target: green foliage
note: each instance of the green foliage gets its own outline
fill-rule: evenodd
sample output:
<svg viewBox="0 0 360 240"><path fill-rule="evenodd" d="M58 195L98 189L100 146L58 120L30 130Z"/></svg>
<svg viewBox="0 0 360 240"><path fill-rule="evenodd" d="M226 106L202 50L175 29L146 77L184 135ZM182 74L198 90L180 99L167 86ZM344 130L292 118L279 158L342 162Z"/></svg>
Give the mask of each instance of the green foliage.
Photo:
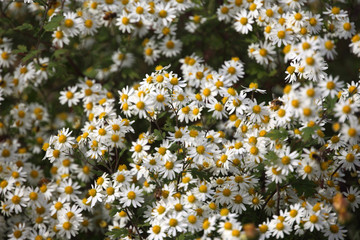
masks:
<svg viewBox="0 0 360 240"><path fill-rule="evenodd" d="M129 233L128 229L127 228L123 228L119 229L115 228L113 229L109 232L106 233L107 236L110 236L116 239L126 237Z"/></svg>
<svg viewBox="0 0 360 240"><path fill-rule="evenodd" d="M32 25L28 23L25 23L15 28L14 29L14 30L25 31L30 31L34 29L33 25Z"/></svg>
<svg viewBox="0 0 360 240"><path fill-rule="evenodd" d="M267 137L271 139L272 140L283 140L287 138L288 137L288 133L286 129L284 128L280 128L278 129L273 129L266 134L265 137Z"/></svg>
<svg viewBox="0 0 360 240"><path fill-rule="evenodd" d="M306 127L303 129L302 130L302 138L304 142L308 142L312 139L312 135L318 130L320 129L320 126L315 126L311 127Z"/></svg>
<svg viewBox="0 0 360 240"><path fill-rule="evenodd" d="M265 158L267 159L272 163L273 163L279 159L279 158L275 152L273 151L269 151L265 154Z"/></svg>
<svg viewBox="0 0 360 240"><path fill-rule="evenodd" d="M49 32L53 32L60 24L64 18L65 17L61 14L57 15L53 17L52 17L51 21L45 24L44 27L45 31Z"/></svg>

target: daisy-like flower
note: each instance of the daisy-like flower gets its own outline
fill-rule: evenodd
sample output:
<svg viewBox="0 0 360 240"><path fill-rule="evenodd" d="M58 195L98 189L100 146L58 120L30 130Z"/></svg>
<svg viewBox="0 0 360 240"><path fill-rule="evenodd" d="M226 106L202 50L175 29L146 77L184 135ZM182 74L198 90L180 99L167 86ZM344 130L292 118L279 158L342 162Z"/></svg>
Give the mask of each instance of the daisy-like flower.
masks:
<svg viewBox="0 0 360 240"><path fill-rule="evenodd" d="M180 52L182 48L182 43L181 41L176 39L173 37L165 37L163 41L162 41L160 45L160 50L163 52L161 53L167 57L172 57L177 56Z"/></svg>
<svg viewBox="0 0 360 240"><path fill-rule="evenodd" d="M339 81L339 77L338 76L334 77L332 75L328 75L324 78L326 79L321 80L318 84L320 91L324 97L331 96L329 97L334 98L336 95L344 85L343 82Z"/></svg>
<svg viewBox="0 0 360 240"><path fill-rule="evenodd" d="M194 33L206 20L207 19L203 16L199 15L192 15L194 16L189 16L189 20L191 21L186 22L185 27L185 29L191 33Z"/></svg>
<svg viewBox="0 0 360 240"><path fill-rule="evenodd" d="M17 223L19 224L14 224L13 227L12 231L7 235L9 240L24 240L28 238L29 234L31 229L28 227L26 227L26 224L21 222Z"/></svg>
<svg viewBox="0 0 360 240"><path fill-rule="evenodd" d="M275 53L275 47L269 43L265 42L260 42L259 49L257 50L253 53L257 62L260 64L265 65L267 65L273 62L274 61Z"/></svg>
<svg viewBox="0 0 360 240"><path fill-rule="evenodd" d="M333 223L335 224L330 224L326 225L326 227L321 231L323 232L325 237L326 237L330 240L344 240L346 236L347 231L344 227L337 223Z"/></svg>
<svg viewBox="0 0 360 240"><path fill-rule="evenodd" d="M247 34L252 31L253 28L252 25L254 23L253 19L250 15L250 12L249 12L244 9L243 8L235 17L235 21L234 26L235 30L243 34Z"/></svg>
<svg viewBox="0 0 360 240"><path fill-rule="evenodd" d="M335 111L335 117L337 117L339 122L345 122L345 120L353 116L354 113L358 111L358 109L355 103L350 100L345 100L347 101L341 101L336 104L334 109Z"/></svg>
<svg viewBox="0 0 360 240"><path fill-rule="evenodd" d="M337 54L336 49L335 41L325 36L325 37L321 39L320 48L321 55L326 56L327 59L333 60Z"/></svg>
<svg viewBox="0 0 360 240"><path fill-rule="evenodd" d="M300 203L298 203L294 205L291 205L289 211L287 211L286 217L286 221L290 223L291 225L294 223L295 223L299 224L302 219L305 215L306 212L304 208L302 207L301 207Z"/></svg>
<svg viewBox="0 0 360 240"><path fill-rule="evenodd" d="M98 31L99 25L99 20L97 19L97 15L94 15L89 12L82 14L82 23L81 28L80 28L83 35L88 35L92 36Z"/></svg>
<svg viewBox="0 0 360 240"><path fill-rule="evenodd" d="M359 167L360 165L359 156L360 158L360 153L357 153L357 151L352 149L347 150L342 149L341 151L340 149L340 156L338 157L340 161L339 164L342 164L342 168L349 171L356 171L357 167Z"/></svg>
<svg viewBox="0 0 360 240"><path fill-rule="evenodd" d="M163 226L165 225L158 222L154 222L150 228L149 228L148 232L149 234L148 239L151 240L160 240L165 239L166 235L165 230L166 230L166 226Z"/></svg>
<svg viewBox="0 0 360 240"><path fill-rule="evenodd" d="M118 50L112 55L112 59L117 66L126 68L127 67L131 67L133 64L135 60L133 54L129 53L123 53L122 51Z"/></svg>
<svg viewBox="0 0 360 240"><path fill-rule="evenodd" d="M58 134L56 138L54 139L55 143L55 148L62 150L62 148L69 149L71 149L73 144L75 144L75 138L71 136L72 130L71 132L69 128L63 128L62 130L58 131Z"/></svg>
<svg viewBox="0 0 360 240"><path fill-rule="evenodd" d="M290 147L286 147L286 149L278 154L279 158L279 163L277 163L277 166L280 168L283 175L288 175L290 171L291 172L294 172L294 169L297 165L298 167L298 162L296 159L298 158L298 154L296 151L292 152L290 152Z"/></svg>
<svg viewBox="0 0 360 240"><path fill-rule="evenodd" d="M346 124L342 125L341 130L341 134L342 132L341 138L345 141L343 142L348 142L351 144L356 144L359 138L360 132L360 125L358 119L354 117L350 117L349 120L349 124Z"/></svg>
<svg viewBox="0 0 360 240"><path fill-rule="evenodd" d="M104 195L102 193L102 188L99 186L95 187L93 184L92 187L88 192L89 196L86 203L89 204L90 204L91 208L94 207L97 202L101 202L103 201Z"/></svg>
<svg viewBox="0 0 360 240"><path fill-rule="evenodd" d="M336 31L335 31L338 37L341 39L341 38L346 39L351 38L355 33L355 26L353 22L349 22L351 21L347 18L344 18L342 19L336 23L336 26L335 24Z"/></svg>
<svg viewBox="0 0 360 240"><path fill-rule="evenodd" d="M116 19L116 26L118 26L119 30L124 33L130 33L134 30L134 26L132 25L130 21L131 21L129 14L124 10L120 16Z"/></svg>
<svg viewBox="0 0 360 240"><path fill-rule="evenodd" d="M63 48L64 46L69 44L70 40L68 37L60 27L58 27L56 31L55 30L52 35L53 39L53 42L52 40L53 45L59 48Z"/></svg>
<svg viewBox="0 0 360 240"><path fill-rule="evenodd" d="M344 194L350 204L350 206L352 209L352 211L354 211L359 207L360 201L360 190L358 188L354 187L351 186Z"/></svg>
<svg viewBox="0 0 360 240"><path fill-rule="evenodd" d="M153 64L160 56L161 51L159 49L157 43L153 40L149 40L149 42L147 42L144 48L144 52L145 62L148 64Z"/></svg>
<svg viewBox="0 0 360 240"><path fill-rule="evenodd" d="M59 187L57 189L60 194L60 198L63 199L65 199L67 201L76 201L80 198L77 196L79 196L81 192L79 191L80 187L78 183L73 181L70 177L68 180L65 180L61 182Z"/></svg>
<svg viewBox="0 0 360 240"><path fill-rule="evenodd" d="M56 229L60 230L59 231L58 234L62 237L67 237L65 238L70 239L75 236L76 236L79 230L79 227L80 223L67 221L68 220L63 219L61 222L60 220L58 225L56 225Z"/></svg>
<svg viewBox="0 0 360 240"><path fill-rule="evenodd" d="M167 3L167 4L162 3L155 5L155 16L157 17L158 23L163 25L166 26L170 25L174 18L175 20L176 14L175 9L173 8L171 4Z"/></svg>
<svg viewBox="0 0 360 240"><path fill-rule="evenodd" d="M75 87L68 87L67 90L63 91L60 92L60 98L59 96L60 103L64 105L65 104L67 103L68 105L68 107L70 107L77 104L80 100L80 94L81 93L77 92L77 86L73 86Z"/></svg>
<svg viewBox="0 0 360 240"><path fill-rule="evenodd" d="M65 12L64 15L64 19L62 23L61 28L62 29L64 34L70 37L72 37L77 36L80 32L81 25L82 23L82 19L77 17L77 14L73 12Z"/></svg>
<svg viewBox="0 0 360 240"><path fill-rule="evenodd" d="M306 221L304 225L304 229L306 230L310 230L311 232L315 229L318 231L322 230L325 226L326 225L325 220L323 216L320 211L315 212L311 211L312 212L308 213L308 216L304 218L304 221Z"/></svg>
<svg viewBox="0 0 360 240"><path fill-rule="evenodd" d="M275 25L273 29L271 31L269 36L269 40L270 40L276 45L279 47L282 45L287 45L292 43L293 38L292 31L288 29L284 26L279 25Z"/></svg>
<svg viewBox="0 0 360 240"><path fill-rule="evenodd" d="M249 102L249 119L250 121L255 123L255 122L259 123L264 119L264 115L268 114L267 113L266 107L264 102L260 104L257 104L257 100L255 98L253 101Z"/></svg>
<svg viewBox="0 0 360 240"><path fill-rule="evenodd" d="M127 187L121 191L120 196L120 201L123 205L125 207L133 206L135 208L140 207L144 201L143 195L139 187L134 184L130 185L132 186Z"/></svg>
<svg viewBox="0 0 360 240"><path fill-rule="evenodd" d="M10 52L12 51L10 47L3 47L5 48L0 48L0 67L8 68L12 65L15 60L15 55Z"/></svg>
<svg viewBox="0 0 360 240"><path fill-rule="evenodd" d="M133 105L130 106L130 109L134 115L138 115L140 117L138 118L143 118L147 117L148 111L151 110L149 107L151 101L149 95L146 95L142 94L139 96L140 93L136 94L138 95L133 95L129 100L129 102L133 104Z"/></svg>
<svg viewBox="0 0 360 240"><path fill-rule="evenodd" d="M235 83L239 78L243 78L245 73L244 71L244 67L243 63L239 58L235 57L228 61L225 61L220 70L219 73L224 76L224 78L229 80L230 82Z"/></svg>
<svg viewBox="0 0 360 240"><path fill-rule="evenodd" d="M310 80L318 82L318 81L323 79L326 77L326 73L324 72L328 67L326 63L323 58L319 54L315 53L316 54L307 55L304 57L300 63L300 65L304 67L305 69L303 75L306 78Z"/></svg>
<svg viewBox="0 0 360 240"><path fill-rule="evenodd" d="M16 187L15 190L10 192L10 191L6 194L6 198L7 200L6 204L9 208L10 213L11 212L15 212L16 215L24 210L22 208L27 206L27 204L25 201L25 197L26 191L24 186L22 187Z"/></svg>
<svg viewBox="0 0 360 240"><path fill-rule="evenodd" d="M281 221L281 219L275 219L271 221L269 225L270 225L269 227L271 230L273 238L274 237L276 237L276 239L280 238L284 238L285 234L287 235L290 234L291 228L290 224L285 221Z"/></svg>
<svg viewBox="0 0 360 240"><path fill-rule="evenodd" d="M140 160L147 155L147 152L150 148L150 146L146 144L148 143L147 139L138 139L137 141L132 143L132 147L131 147L130 151L133 152L132 157L133 158L137 160Z"/></svg>
<svg viewBox="0 0 360 240"><path fill-rule="evenodd" d="M223 104L224 103L219 102L215 99L212 99L208 104L207 102L206 107L210 110L208 111L213 112L212 116L216 119L222 119L222 118L227 116L226 110Z"/></svg>

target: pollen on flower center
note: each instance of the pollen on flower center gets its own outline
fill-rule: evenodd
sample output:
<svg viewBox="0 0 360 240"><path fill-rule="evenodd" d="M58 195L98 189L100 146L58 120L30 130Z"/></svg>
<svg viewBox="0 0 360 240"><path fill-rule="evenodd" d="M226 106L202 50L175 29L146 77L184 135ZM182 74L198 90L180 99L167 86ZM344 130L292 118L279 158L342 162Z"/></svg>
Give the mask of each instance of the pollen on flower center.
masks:
<svg viewBox="0 0 360 240"><path fill-rule="evenodd" d="M196 152L199 154L204 154L205 151L205 147L201 145L196 148Z"/></svg>
<svg viewBox="0 0 360 240"><path fill-rule="evenodd" d="M252 109L255 114L259 114L261 111L261 107L259 105L255 105L255 107L254 105Z"/></svg>
<svg viewBox="0 0 360 240"><path fill-rule="evenodd" d="M222 111L223 109L223 105L219 103L216 103L214 108L215 108L216 111Z"/></svg>
<svg viewBox="0 0 360 240"><path fill-rule="evenodd" d="M158 14L160 16L158 17L165 18L167 17L167 11L165 10L160 10Z"/></svg>
<svg viewBox="0 0 360 240"><path fill-rule="evenodd" d="M178 225L178 221L176 219L172 218L169 220L169 225L172 227L174 227Z"/></svg>
<svg viewBox="0 0 360 240"><path fill-rule="evenodd" d="M93 26L93 21L91 19L87 19L87 21L86 19L84 23L85 27L90 28Z"/></svg>
<svg viewBox="0 0 360 240"><path fill-rule="evenodd" d="M72 186L66 186L64 190L66 194L72 194L73 193L73 189Z"/></svg>
<svg viewBox="0 0 360 240"><path fill-rule="evenodd" d="M279 31L278 31L277 35L279 39L284 39L286 34L285 35L285 31L281 31L283 30Z"/></svg>
<svg viewBox="0 0 360 240"><path fill-rule="evenodd" d="M65 143L67 139L67 137L63 134L59 136L59 142L61 143Z"/></svg>
<svg viewBox="0 0 360 240"><path fill-rule="evenodd" d="M72 99L74 95L71 91L67 91L69 92L66 92L66 98L68 99Z"/></svg>
<svg viewBox="0 0 360 240"><path fill-rule="evenodd" d="M136 193L133 191L129 191L127 195L128 199L133 200L136 198Z"/></svg>
<svg viewBox="0 0 360 240"><path fill-rule="evenodd" d="M69 230L72 226L73 225L69 222L65 222L63 223L63 227L65 230Z"/></svg>
<svg viewBox="0 0 360 240"><path fill-rule="evenodd" d="M74 23L72 19L67 19L64 21L64 25L68 28L69 28L73 27Z"/></svg>

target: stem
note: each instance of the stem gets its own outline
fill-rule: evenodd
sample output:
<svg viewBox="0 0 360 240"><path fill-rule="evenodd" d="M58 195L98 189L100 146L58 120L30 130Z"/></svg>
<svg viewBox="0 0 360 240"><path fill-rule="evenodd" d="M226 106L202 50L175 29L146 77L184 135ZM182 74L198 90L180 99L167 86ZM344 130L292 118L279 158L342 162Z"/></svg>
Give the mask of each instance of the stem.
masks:
<svg viewBox="0 0 360 240"><path fill-rule="evenodd" d="M134 222L131 216L128 211L131 209L125 209L125 213L126 212L128 217L129 217L131 225L135 228L136 231L139 236L139 237L141 240L143 239L140 234L140 232L137 226Z"/></svg>
<svg viewBox="0 0 360 240"><path fill-rule="evenodd" d="M278 217L280 213L280 187L278 183L277 182L277 186L275 187L277 187L276 192L277 190L277 208L276 210L277 212Z"/></svg>
<svg viewBox="0 0 360 240"><path fill-rule="evenodd" d="M338 170L342 167L343 163L339 165L334 171L331 175L330 179L332 179L332 178Z"/></svg>

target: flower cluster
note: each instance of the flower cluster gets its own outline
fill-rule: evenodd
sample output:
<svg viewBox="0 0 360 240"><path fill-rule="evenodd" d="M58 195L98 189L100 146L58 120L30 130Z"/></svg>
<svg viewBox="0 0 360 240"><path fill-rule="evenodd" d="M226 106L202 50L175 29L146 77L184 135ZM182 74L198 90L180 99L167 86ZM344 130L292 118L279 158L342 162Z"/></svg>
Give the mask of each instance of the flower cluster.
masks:
<svg viewBox="0 0 360 240"><path fill-rule="evenodd" d="M228 0L219 6L191 0L161 1L142 0L136 1L91 0L87 1L32 1L0 3L0 9L6 23L11 25L29 16L40 23L38 27L25 23L10 30L0 30L0 221L0 238L15 239L78 239L107 236L107 239L275 239L293 239L317 236L321 239L343 240L352 234L351 223L359 212L360 198L359 178L360 174L360 81L340 76L329 67L338 57L337 45L348 47L355 57L360 57L360 37L350 12L336 5L324 5L322 12L314 13L312 2L304 0L254 1ZM245 38L245 55L234 54L216 67L208 63L212 53L208 51L185 54L186 38L190 39L214 22L225 28L224 42L232 33ZM75 52L93 50L99 57L94 64L85 69ZM280 77L280 91L264 85L260 75L251 73L266 68L265 78ZM130 70L160 62L165 62L141 76ZM19 32L29 37L33 44L28 44L14 37ZM140 45L136 48L129 47L132 41ZM101 52L111 53L103 60ZM128 77L139 81L120 81ZM181 29L189 35L180 37ZM35 29L33 37L26 33Z"/></svg>

